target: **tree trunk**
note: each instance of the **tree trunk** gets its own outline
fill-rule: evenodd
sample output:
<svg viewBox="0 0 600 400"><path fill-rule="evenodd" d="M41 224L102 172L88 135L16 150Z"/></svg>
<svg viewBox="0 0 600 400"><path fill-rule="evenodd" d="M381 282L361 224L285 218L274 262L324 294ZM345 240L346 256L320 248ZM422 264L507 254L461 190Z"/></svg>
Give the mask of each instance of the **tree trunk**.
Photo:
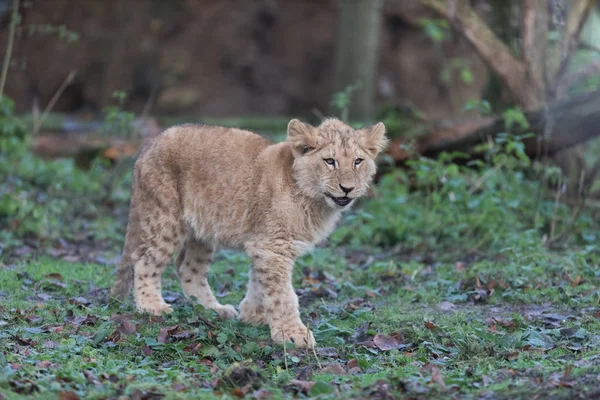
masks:
<svg viewBox="0 0 600 400"><path fill-rule="evenodd" d="M373 116L373 104L379 45L382 0L340 0L340 25L335 75L335 92L339 92L350 86L357 85L355 89L351 94L348 119L358 121L369 121Z"/></svg>

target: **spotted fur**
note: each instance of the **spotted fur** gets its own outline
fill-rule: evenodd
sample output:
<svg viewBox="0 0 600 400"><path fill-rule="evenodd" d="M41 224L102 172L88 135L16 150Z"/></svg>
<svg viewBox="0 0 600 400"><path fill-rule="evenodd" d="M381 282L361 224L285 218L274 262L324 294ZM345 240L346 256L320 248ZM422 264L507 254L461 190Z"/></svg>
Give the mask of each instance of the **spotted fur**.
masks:
<svg viewBox="0 0 600 400"><path fill-rule="evenodd" d="M278 344L289 339L301 347L314 346L313 335L300 320L297 297L292 286L292 271L295 259L331 233L343 210L349 209L356 198L365 194L375 173L375 157L387 145L383 123L357 130L335 119L326 119L318 128L296 120L289 121L287 141L275 144L249 131L211 126L186 125L170 128L148 145L135 163L130 212L122 260L111 294L119 298L127 297L133 283L136 308L157 315L173 311L161 296L161 276L172 255L180 250L176 265L184 294L227 319L238 315L234 306L220 304L208 284L207 275L215 246L244 250L252 258L247 292L239 307L241 319L250 324L269 324L272 337Z"/></svg>

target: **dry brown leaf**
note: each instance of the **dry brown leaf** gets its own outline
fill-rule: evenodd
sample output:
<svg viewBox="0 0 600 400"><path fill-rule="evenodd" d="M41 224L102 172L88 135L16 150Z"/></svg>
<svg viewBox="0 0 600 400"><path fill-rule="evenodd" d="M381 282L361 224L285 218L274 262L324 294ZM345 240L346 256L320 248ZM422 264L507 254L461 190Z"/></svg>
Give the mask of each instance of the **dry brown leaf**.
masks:
<svg viewBox="0 0 600 400"><path fill-rule="evenodd" d="M72 391L68 391L64 392L59 392L58 395L58 399L61 400L79 400L80 398Z"/></svg>
<svg viewBox="0 0 600 400"><path fill-rule="evenodd" d="M308 381L298 380L294 379L289 381L290 384L306 394L308 394L309 393L316 382L312 381Z"/></svg>
<svg viewBox="0 0 600 400"><path fill-rule="evenodd" d="M170 334L174 332L178 329L178 325L173 325L175 326L170 326L161 328L158 336L157 341L160 343L167 343L167 339Z"/></svg>
<svg viewBox="0 0 600 400"><path fill-rule="evenodd" d="M425 327L430 330L436 330L439 328L436 325L431 322L427 321L425 321Z"/></svg>
<svg viewBox="0 0 600 400"><path fill-rule="evenodd" d="M119 332L125 335L130 335L136 332L136 326L132 323L128 321L124 321L119 324L117 328Z"/></svg>
<svg viewBox="0 0 600 400"><path fill-rule="evenodd" d="M432 381L437 383L438 384L444 389L446 389L446 385L441 374L440 368L436 366L432 366L432 370L431 375Z"/></svg>
<svg viewBox="0 0 600 400"><path fill-rule="evenodd" d="M374 344L381 350L390 350L398 348L399 344L400 344L399 340L395 337L389 336L383 334L377 333L373 339Z"/></svg>

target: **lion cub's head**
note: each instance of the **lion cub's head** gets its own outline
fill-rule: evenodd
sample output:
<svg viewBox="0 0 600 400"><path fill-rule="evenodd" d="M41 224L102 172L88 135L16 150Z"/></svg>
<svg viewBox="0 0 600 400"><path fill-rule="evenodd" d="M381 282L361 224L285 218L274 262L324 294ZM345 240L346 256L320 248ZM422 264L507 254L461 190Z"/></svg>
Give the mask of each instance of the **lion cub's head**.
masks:
<svg viewBox="0 0 600 400"><path fill-rule="evenodd" d="M386 146L388 141L385 135L385 127L381 122L373 126L356 130L336 119L327 119L317 128L293 118L288 125L288 141L294 155L294 175L301 191L306 195L313 198L323 198L333 209L341 209L351 204L353 200L365 194L376 171L375 158Z"/></svg>

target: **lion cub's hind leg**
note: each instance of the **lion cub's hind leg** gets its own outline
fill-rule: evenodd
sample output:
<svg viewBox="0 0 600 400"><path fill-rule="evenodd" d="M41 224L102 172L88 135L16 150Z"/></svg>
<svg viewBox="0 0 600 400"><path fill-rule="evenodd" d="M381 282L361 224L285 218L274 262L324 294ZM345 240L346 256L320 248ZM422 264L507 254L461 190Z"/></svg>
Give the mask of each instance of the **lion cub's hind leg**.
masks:
<svg viewBox="0 0 600 400"><path fill-rule="evenodd" d="M189 236L177 260L177 270L184 294L189 298L195 297L200 304L206 308L216 311L221 318L232 318L237 316L237 312L233 305L222 305L216 298L212 291L208 282L208 273L210 265L212 261L213 245L205 243Z"/></svg>
<svg viewBox="0 0 600 400"><path fill-rule="evenodd" d="M134 295L137 308L141 311L145 311L155 315L173 312L172 308L164 301L161 292L161 277L172 255L181 245L184 235L183 225L175 220L160 218L148 218L140 225L141 234L144 239L142 243L135 252L134 277Z"/></svg>

